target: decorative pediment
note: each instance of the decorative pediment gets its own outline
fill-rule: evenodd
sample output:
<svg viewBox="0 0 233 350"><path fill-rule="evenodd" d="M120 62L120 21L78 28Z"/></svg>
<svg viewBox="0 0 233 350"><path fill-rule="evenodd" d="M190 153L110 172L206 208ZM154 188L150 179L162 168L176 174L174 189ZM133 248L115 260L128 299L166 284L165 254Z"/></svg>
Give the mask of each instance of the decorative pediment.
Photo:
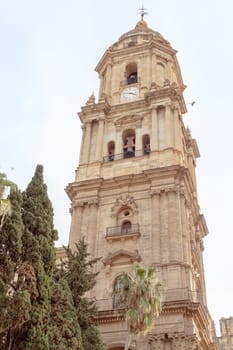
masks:
<svg viewBox="0 0 233 350"><path fill-rule="evenodd" d="M138 252L137 250L133 251L122 250L122 249L113 253L109 253L102 261L104 265L110 265L108 266L118 265L133 264L134 262L141 261L141 257Z"/></svg>
<svg viewBox="0 0 233 350"><path fill-rule="evenodd" d="M111 215L112 217L116 217L119 211L120 210L125 207L131 208L134 214L136 214L138 211L137 205L134 199L134 197L128 194L125 196L120 196L116 198L116 201L114 205L112 206L111 211Z"/></svg>
<svg viewBox="0 0 233 350"><path fill-rule="evenodd" d="M126 115L117 119L115 122L116 127L122 129L122 127L127 126L132 127L130 128L135 128L136 124L139 127L141 127L142 119L143 121L143 116L141 115L133 114L129 114L131 115Z"/></svg>

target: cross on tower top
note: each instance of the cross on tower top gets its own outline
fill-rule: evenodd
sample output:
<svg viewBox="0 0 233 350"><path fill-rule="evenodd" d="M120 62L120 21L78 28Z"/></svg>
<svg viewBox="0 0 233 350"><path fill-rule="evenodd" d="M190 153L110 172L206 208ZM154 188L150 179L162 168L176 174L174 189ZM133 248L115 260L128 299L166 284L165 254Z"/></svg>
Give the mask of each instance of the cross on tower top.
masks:
<svg viewBox="0 0 233 350"><path fill-rule="evenodd" d="M141 20L143 20L143 17L148 14L147 9L145 9L143 5L142 6L139 10L139 14L141 15Z"/></svg>

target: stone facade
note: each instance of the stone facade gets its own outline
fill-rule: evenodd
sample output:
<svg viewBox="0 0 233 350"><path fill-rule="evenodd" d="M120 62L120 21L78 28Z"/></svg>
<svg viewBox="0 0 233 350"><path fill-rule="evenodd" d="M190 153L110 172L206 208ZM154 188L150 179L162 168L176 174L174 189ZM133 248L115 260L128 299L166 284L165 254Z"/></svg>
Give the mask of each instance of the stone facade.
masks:
<svg viewBox="0 0 233 350"><path fill-rule="evenodd" d="M127 334L123 310L115 309L111 294L117 277L125 270L130 276L134 262L141 261L143 265L151 265L155 266L164 287L163 310L153 329L146 338L136 338L130 349L152 350L195 349L218 349L213 323L207 309L204 271L202 258L203 248L203 240L208 231L204 217L200 212L198 203L195 170L196 160L199 156L198 146L183 122L183 114L187 112L183 94L185 88L176 56L176 52L162 36L148 27L145 21L140 20L134 29L124 34L106 51L96 67L100 80L98 102L92 94L79 114L83 132L79 163L74 181L65 188L71 201L71 225L69 243L70 248L75 250L75 243L84 236L89 247L90 254L94 257L103 257L96 267L99 272L96 286L89 294L89 298L95 298L98 308L95 318L107 349L118 350L123 349Z"/></svg>
<svg viewBox="0 0 233 350"><path fill-rule="evenodd" d="M220 320L220 324L221 336L219 339L221 345L221 349L224 350L233 350L233 317L228 317L230 318L221 318Z"/></svg>

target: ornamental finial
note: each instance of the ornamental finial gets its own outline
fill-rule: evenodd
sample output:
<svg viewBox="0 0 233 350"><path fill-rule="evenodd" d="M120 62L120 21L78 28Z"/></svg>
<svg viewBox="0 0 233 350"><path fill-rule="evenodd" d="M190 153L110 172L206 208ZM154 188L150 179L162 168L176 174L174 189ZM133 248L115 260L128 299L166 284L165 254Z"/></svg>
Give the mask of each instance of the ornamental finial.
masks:
<svg viewBox="0 0 233 350"><path fill-rule="evenodd" d="M139 10L139 14L141 15L141 19L143 22L143 17L148 14L147 9L145 9L143 5L142 6Z"/></svg>

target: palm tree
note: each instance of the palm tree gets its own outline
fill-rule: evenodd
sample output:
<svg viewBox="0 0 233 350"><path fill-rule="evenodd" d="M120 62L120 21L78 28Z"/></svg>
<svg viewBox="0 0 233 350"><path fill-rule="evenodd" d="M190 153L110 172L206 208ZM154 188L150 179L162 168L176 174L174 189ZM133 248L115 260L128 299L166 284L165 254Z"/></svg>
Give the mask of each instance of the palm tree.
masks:
<svg viewBox="0 0 233 350"><path fill-rule="evenodd" d="M122 273L118 278L117 288L113 292L120 306L125 305L126 311L126 321L129 334L125 346L125 350L128 350L131 342L132 336L135 335L141 334L145 335L153 328L155 319L159 314L161 310L161 284L157 278L155 268L151 266L149 267L144 267L139 264L135 264L132 279L126 273Z"/></svg>

